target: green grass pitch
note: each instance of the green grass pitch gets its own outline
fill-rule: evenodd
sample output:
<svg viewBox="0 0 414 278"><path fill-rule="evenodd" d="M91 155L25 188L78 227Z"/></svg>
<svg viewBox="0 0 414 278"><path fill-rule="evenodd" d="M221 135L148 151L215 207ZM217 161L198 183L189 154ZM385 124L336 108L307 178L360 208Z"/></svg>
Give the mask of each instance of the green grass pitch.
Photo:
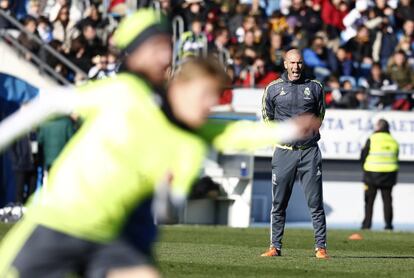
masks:
<svg viewBox="0 0 414 278"><path fill-rule="evenodd" d="M156 246L156 257L160 268L165 277L314 277L414 277L414 233L366 231L362 232L364 239L360 241L348 241L348 236L354 231L346 230L328 230L328 237L330 260L316 260L313 256L313 235L311 230L297 229L286 229L284 241L283 257L271 258L260 258L260 253L265 250L268 244L269 230L265 228L234 229L225 227L186 226L168 226L161 228L160 242ZM0 239L8 226L2 225L0 229Z"/></svg>

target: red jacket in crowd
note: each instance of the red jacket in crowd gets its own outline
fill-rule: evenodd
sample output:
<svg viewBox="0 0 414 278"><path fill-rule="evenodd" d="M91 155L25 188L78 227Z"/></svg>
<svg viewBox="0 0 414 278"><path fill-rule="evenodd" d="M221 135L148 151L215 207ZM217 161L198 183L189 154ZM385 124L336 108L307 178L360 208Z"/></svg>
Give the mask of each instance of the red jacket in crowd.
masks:
<svg viewBox="0 0 414 278"><path fill-rule="evenodd" d="M348 10L342 11L337 7L332 4L332 0L314 0L315 5L316 4L320 4L321 6L321 17L324 23L328 25L334 26L340 30L344 30L346 28L343 24L343 18L348 14Z"/></svg>

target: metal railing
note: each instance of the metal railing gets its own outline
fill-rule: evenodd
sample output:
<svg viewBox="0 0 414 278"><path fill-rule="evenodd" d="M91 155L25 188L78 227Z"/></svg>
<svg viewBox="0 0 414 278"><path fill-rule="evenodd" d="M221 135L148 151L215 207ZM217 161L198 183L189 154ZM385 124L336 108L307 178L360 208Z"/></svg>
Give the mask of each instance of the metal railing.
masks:
<svg viewBox="0 0 414 278"><path fill-rule="evenodd" d="M205 59L208 55L208 40L206 35L204 35L202 40L203 44L203 46L201 50L201 53Z"/></svg>
<svg viewBox="0 0 414 278"><path fill-rule="evenodd" d="M182 17L180 16L175 16L172 21L172 33L173 49L172 68L175 69L177 59L178 55L178 43L182 33L184 32L184 21Z"/></svg>
<svg viewBox="0 0 414 278"><path fill-rule="evenodd" d="M31 59L37 64L41 73L45 72L51 77L55 80L64 84L71 84L64 76L54 70L51 66L47 64L42 53L50 55L57 59L62 65L66 67L77 75L78 75L83 79L87 79L87 73L86 73L76 65L69 60L63 55L50 46L44 42L37 36L27 31L23 25L17 20L8 14L4 11L0 9L0 16L7 20L11 25L21 32L25 34L31 40L38 44L39 48L39 53L34 53L21 44L18 40L9 34L6 29L0 30L0 37L7 42L11 44L19 51L23 53L28 53L31 55Z"/></svg>
<svg viewBox="0 0 414 278"><path fill-rule="evenodd" d="M404 90L396 88L397 89L377 89L366 87L356 87L351 89L337 88L332 88L325 86L327 87L324 87L325 92L330 92L335 90L339 90L340 92L344 94L349 93L354 93L363 91L364 92L372 96L376 96L395 95L413 95L414 98L414 90Z"/></svg>
<svg viewBox="0 0 414 278"><path fill-rule="evenodd" d="M227 69L228 63L231 58L230 52L225 48L220 48L219 51L218 58L221 64L224 65L225 69L226 67Z"/></svg>
<svg viewBox="0 0 414 278"><path fill-rule="evenodd" d="M69 85L71 84L68 80L58 73L50 66L42 61L42 59L40 58L34 53L24 46L18 42L18 40L3 30L0 30L0 37L4 38L6 41L12 44L14 48L16 48L19 52L23 53L30 54L30 59L37 64L40 68L40 72L45 72L50 75L53 79L63 84L64 85Z"/></svg>
<svg viewBox="0 0 414 278"><path fill-rule="evenodd" d="M351 89L337 88L332 88L325 86L324 87L324 91L327 92L331 92L335 90L339 90L340 92L344 94L349 93L354 93L362 91L372 96L398 95L408 95L406 96L412 95L413 100L414 98L414 90L391 89L376 89L364 87L356 87ZM249 74L249 87L247 88L252 88L263 89L262 87L256 87L256 85L254 75L255 72L253 67L248 67L247 71ZM233 88L235 89L240 88L246 88L245 86L234 86Z"/></svg>

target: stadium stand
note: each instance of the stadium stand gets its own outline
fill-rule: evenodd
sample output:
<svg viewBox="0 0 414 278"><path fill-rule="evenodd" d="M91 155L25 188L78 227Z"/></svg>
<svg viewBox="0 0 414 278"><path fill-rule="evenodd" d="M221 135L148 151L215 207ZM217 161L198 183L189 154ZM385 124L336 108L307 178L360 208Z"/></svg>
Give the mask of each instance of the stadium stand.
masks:
<svg viewBox="0 0 414 278"><path fill-rule="evenodd" d="M273 79L277 78L283 70L283 53L290 48L297 47L303 51L308 76L326 82L327 92L326 99L328 107L398 110L411 110L414 105L412 97L414 80L414 3L410 0L355 0L291 0L272 1L266 0L171 0L138 1L114 0L110 1L76 0L38 0L22 1L0 0L0 27L3 39L11 44L28 60L36 64L60 83L78 83L88 79L102 78L114 74L116 54L111 44L111 36L121 18L131 10L144 6L152 5L171 18L173 27L174 66L187 57L193 55L217 55L232 77L234 87L264 87ZM224 102L232 98L227 97Z"/></svg>

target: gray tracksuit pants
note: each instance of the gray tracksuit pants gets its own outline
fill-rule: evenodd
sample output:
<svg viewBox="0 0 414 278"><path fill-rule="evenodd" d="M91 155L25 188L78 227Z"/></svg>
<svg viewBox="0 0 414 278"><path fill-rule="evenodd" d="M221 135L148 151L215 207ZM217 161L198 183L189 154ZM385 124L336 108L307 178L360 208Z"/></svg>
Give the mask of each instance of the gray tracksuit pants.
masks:
<svg viewBox="0 0 414 278"><path fill-rule="evenodd" d="M272 161L272 193L271 230L271 245L277 248L281 248L286 216L286 211L296 177L298 176L303 188L313 223L316 247L326 247L326 222L323 204L322 183L322 164L321 153L318 146L314 146L304 150L289 150L276 148Z"/></svg>

